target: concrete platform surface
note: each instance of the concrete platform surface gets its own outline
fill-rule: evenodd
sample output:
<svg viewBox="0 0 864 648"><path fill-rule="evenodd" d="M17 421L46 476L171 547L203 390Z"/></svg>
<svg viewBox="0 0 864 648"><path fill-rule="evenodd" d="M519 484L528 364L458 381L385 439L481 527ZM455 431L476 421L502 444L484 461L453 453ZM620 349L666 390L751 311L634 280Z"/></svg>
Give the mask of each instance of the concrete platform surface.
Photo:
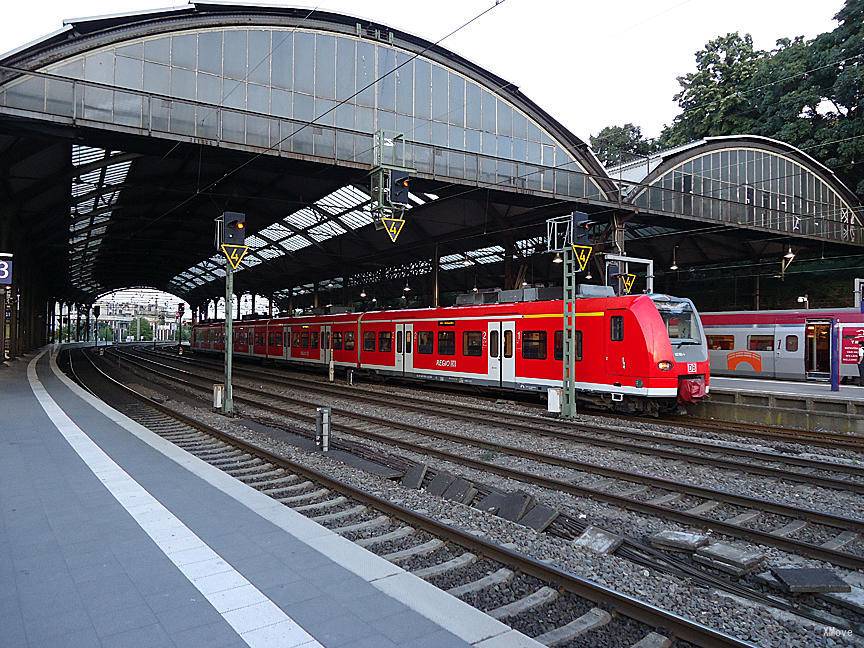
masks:
<svg viewBox="0 0 864 648"><path fill-rule="evenodd" d="M394 565L348 541L162 439L80 389L59 372L53 357L44 353L29 361L15 362L0 375L0 647L179 647L344 648L536 646L540 645Z"/></svg>
<svg viewBox="0 0 864 648"><path fill-rule="evenodd" d="M864 388L856 385L840 385L840 390L832 393L829 382L803 382L750 378L739 378L711 376L711 391L720 390L744 391L765 394L776 394L800 396L813 396L821 399L830 398L845 400L864 400Z"/></svg>

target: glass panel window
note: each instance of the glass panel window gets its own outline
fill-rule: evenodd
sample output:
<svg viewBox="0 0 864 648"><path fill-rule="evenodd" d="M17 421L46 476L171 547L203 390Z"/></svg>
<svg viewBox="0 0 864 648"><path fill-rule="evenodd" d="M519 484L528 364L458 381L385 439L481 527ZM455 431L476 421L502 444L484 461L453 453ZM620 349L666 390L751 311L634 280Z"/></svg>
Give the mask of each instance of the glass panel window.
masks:
<svg viewBox="0 0 864 648"><path fill-rule="evenodd" d="M431 116L431 64L427 61L423 59L416 59L414 63L414 86L415 90L414 105L414 112L415 116L423 119L429 119Z"/></svg>
<svg viewBox="0 0 864 648"><path fill-rule="evenodd" d="M172 37L172 66L186 68L191 70L196 68L196 53L197 47L196 34L185 34Z"/></svg>
<svg viewBox="0 0 864 648"><path fill-rule="evenodd" d="M405 352L409 354L412 352L412 331L405 331Z"/></svg>
<svg viewBox="0 0 864 648"><path fill-rule="evenodd" d="M375 351L376 347L375 337L375 333L370 331L363 332L363 351Z"/></svg>
<svg viewBox="0 0 864 648"><path fill-rule="evenodd" d="M438 331L438 355L455 355L455 331Z"/></svg>
<svg viewBox="0 0 864 648"><path fill-rule="evenodd" d="M403 354L403 331L397 331L396 338L396 354Z"/></svg>
<svg viewBox="0 0 864 648"><path fill-rule="evenodd" d="M168 64L170 60L170 38L167 37L144 41L144 56L145 60L159 63Z"/></svg>
<svg viewBox="0 0 864 648"><path fill-rule="evenodd" d="M273 39L271 59L272 75L271 73L272 85L289 90L293 88L293 34L289 32L273 31Z"/></svg>
<svg viewBox="0 0 864 648"><path fill-rule="evenodd" d="M431 354L433 351L433 332L429 331L419 331L417 334L417 352L420 354Z"/></svg>
<svg viewBox="0 0 864 648"><path fill-rule="evenodd" d="M315 93L317 97L328 98L335 98L336 70L336 42L333 36L320 34L316 36L315 75Z"/></svg>
<svg viewBox="0 0 864 648"><path fill-rule="evenodd" d="M513 332L509 330L504 332L504 358L513 358Z"/></svg>
<svg viewBox="0 0 864 648"><path fill-rule="evenodd" d="M392 352L392 339L393 335L392 332L387 331L385 332L380 332L378 338L378 352Z"/></svg>
<svg viewBox="0 0 864 648"><path fill-rule="evenodd" d="M768 352L773 351L774 343L773 335L752 335L748 337L748 350L753 351L759 351Z"/></svg>
<svg viewBox="0 0 864 648"><path fill-rule="evenodd" d="M301 92L311 95L314 91L314 52L315 42L313 34L299 32L295 34L294 67L295 74L294 83L294 87L295 91Z"/></svg>
<svg viewBox="0 0 864 648"><path fill-rule="evenodd" d="M489 355L494 358L498 358L500 353L500 334L498 330L493 330L490 334L489 351Z"/></svg>
<svg viewBox="0 0 864 648"><path fill-rule="evenodd" d="M564 331L560 330L555 332L554 337L554 347L553 356L555 360L563 360L563 341Z"/></svg>
<svg viewBox="0 0 864 648"><path fill-rule="evenodd" d="M797 352L799 347L799 341L798 336L794 335L786 335L785 346L787 352Z"/></svg>
<svg viewBox="0 0 864 648"><path fill-rule="evenodd" d="M734 335L707 335L707 345L709 350L733 350L735 347Z"/></svg>
<svg viewBox="0 0 864 648"><path fill-rule="evenodd" d="M301 336L300 332L294 332L293 335L293 339L292 346L296 348L299 348L301 344Z"/></svg>
<svg viewBox="0 0 864 648"><path fill-rule="evenodd" d="M283 344L283 337L282 333L276 333L275 336L275 345L278 346L282 346Z"/></svg>
<svg viewBox="0 0 864 648"><path fill-rule="evenodd" d="M265 85L270 85L271 41L271 35L270 31L257 30L248 31L248 68L249 66L248 80Z"/></svg>
<svg viewBox="0 0 864 648"><path fill-rule="evenodd" d="M310 336L308 332L304 332L300 334L300 348L308 349L310 345Z"/></svg>
<svg viewBox="0 0 864 648"><path fill-rule="evenodd" d="M223 35L221 31L214 32L203 32L198 35L198 49L197 66L199 70L219 75L223 74L222 63L222 41Z"/></svg>
<svg viewBox="0 0 864 648"><path fill-rule="evenodd" d="M245 80L248 72L247 51L247 30L226 30L224 36L224 72L225 76L236 79Z"/></svg>
<svg viewBox="0 0 864 648"><path fill-rule="evenodd" d="M319 333L317 332L313 332L311 333L310 344L310 348L317 348L319 343Z"/></svg>
<svg viewBox="0 0 864 648"><path fill-rule="evenodd" d="M343 38L338 38L336 46L336 55L337 59L336 70L336 98L343 101L355 93L355 40Z"/></svg>
<svg viewBox="0 0 864 648"><path fill-rule="evenodd" d="M522 337L522 354L524 359L546 359L547 355L547 335L546 331L524 331Z"/></svg>
<svg viewBox="0 0 864 648"><path fill-rule="evenodd" d="M345 342L344 346L345 350L349 351L353 351L355 348L355 331L347 331L345 334Z"/></svg>
<svg viewBox="0 0 864 648"><path fill-rule="evenodd" d="M610 337L611 341L623 341L624 337L624 321L623 316L612 316L610 319Z"/></svg>
<svg viewBox="0 0 864 648"><path fill-rule="evenodd" d="M448 117L448 74L446 70L439 66L435 65L432 68L432 119L436 121L446 121Z"/></svg>
<svg viewBox="0 0 864 648"><path fill-rule="evenodd" d="M341 350L343 347L343 336L342 332L336 331L332 335L332 348L335 350Z"/></svg>
<svg viewBox="0 0 864 648"><path fill-rule="evenodd" d="M482 341L483 335L481 331L463 331L462 350L462 354L465 356L482 356Z"/></svg>

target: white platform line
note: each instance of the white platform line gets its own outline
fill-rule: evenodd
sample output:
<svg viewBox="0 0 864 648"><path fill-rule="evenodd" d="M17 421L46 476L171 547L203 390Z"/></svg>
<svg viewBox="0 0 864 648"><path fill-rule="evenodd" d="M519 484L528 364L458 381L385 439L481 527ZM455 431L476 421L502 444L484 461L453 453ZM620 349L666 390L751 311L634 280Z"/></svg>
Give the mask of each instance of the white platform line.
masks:
<svg viewBox="0 0 864 648"><path fill-rule="evenodd" d="M37 375L36 364L47 351L43 351L28 364L27 375L33 393L53 424L93 473L170 560L213 606L250 648L322 648L324 647L230 565L117 464L65 413L49 394Z"/></svg>

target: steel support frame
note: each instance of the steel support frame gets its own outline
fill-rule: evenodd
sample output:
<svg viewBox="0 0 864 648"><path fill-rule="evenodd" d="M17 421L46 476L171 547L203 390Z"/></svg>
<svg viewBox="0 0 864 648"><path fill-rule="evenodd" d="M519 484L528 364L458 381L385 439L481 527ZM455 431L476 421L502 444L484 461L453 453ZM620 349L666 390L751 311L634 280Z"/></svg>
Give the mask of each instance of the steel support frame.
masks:
<svg viewBox="0 0 864 648"><path fill-rule="evenodd" d="M561 407L561 419L575 419L577 414L576 399L576 367L577 355L576 350L577 267L575 255L572 247L568 245L563 249L563 308L564 330L563 385Z"/></svg>

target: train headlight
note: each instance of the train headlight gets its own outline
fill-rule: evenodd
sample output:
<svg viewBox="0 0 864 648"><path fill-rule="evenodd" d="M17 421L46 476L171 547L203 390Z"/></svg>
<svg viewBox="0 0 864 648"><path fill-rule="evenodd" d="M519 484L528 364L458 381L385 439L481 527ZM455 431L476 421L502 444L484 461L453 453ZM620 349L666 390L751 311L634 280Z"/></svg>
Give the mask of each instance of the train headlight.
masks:
<svg viewBox="0 0 864 648"><path fill-rule="evenodd" d="M662 371L668 371L672 370L673 366L673 362L667 360L663 360L657 363L658 368Z"/></svg>

